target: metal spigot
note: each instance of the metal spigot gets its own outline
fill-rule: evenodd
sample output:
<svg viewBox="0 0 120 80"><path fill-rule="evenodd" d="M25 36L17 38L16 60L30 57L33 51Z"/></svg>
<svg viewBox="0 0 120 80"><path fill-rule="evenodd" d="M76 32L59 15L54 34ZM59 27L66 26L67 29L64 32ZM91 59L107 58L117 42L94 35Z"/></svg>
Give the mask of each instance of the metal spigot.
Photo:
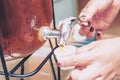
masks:
<svg viewBox="0 0 120 80"><path fill-rule="evenodd" d="M83 22L87 22L85 21L81 18L71 17L67 17L61 21L59 25L60 29L58 30L52 30L48 27L45 27L45 26L41 29L40 30L38 34L40 40L46 40L48 38L58 38L59 36L59 41L58 45L65 45L71 33L72 27L75 22L77 23L80 22L78 23Z"/></svg>
<svg viewBox="0 0 120 80"><path fill-rule="evenodd" d="M73 23L75 20L76 22L76 18L74 17L67 17L59 24L60 28L60 33L59 44L57 45L65 45L67 41L67 40L69 37L72 29Z"/></svg>
<svg viewBox="0 0 120 80"><path fill-rule="evenodd" d="M61 33L57 30L52 30L47 26L43 26L39 29L38 34L38 39L41 41L46 40L52 38L59 38L60 34Z"/></svg>
<svg viewBox="0 0 120 80"><path fill-rule="evenodd" d="M65 45L68 38L69 38L72 28L73 22L77 20L76 19L75 17L66 17L66 18L62 20L58 26L60 27L59 30L51 30L48 26L44 26L39 29L38 35L38 39L42 41L42 40L46 40L50 38L59 38L59 42L58 45Z"/></svg>

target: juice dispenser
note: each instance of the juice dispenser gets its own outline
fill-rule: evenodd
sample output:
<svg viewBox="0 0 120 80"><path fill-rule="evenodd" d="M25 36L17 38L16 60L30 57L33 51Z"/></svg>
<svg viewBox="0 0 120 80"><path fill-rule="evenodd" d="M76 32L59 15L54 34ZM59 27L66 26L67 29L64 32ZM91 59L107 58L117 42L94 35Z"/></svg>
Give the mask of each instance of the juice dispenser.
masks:
<svg viewBox="0 0 120 80"><path fill-rule="evenodd" d="M52 20L52 7L51 0L17 0L11 1L13 0L0 0L0 43L2 47L4 55L7 61L8 60L15 59L17 58L24 57L28 55L33 53L36 50L42 46L45 42L46 41L40 41L38 38L38 29L42 26L49 26Z"/></svg>

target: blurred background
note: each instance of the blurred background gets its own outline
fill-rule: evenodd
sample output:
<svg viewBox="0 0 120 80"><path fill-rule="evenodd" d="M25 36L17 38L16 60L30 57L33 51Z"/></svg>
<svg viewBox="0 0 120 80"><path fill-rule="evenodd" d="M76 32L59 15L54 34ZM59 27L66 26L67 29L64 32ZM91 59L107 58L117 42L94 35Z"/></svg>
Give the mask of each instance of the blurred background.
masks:
<svg viewBox="0 0 120 80"><path fill-rule="evenodd" d="M58 22L68 16L72 16L77 17L79 14L81 10L89 0L54 0L55 16L56 22L58 25ZM42 61L47 55L51 50L49 45L47 41L42 48L41 48L36 52L32 56L25 64L25 72L27 73L34 70ZM26 80L54 80L52 74L50 65L49 60L44 66L40 72L35 75L29 78L24 79ZM116 37L120 36L120 11L119 13L114 21L110 26L108 30L105 33L104 38L107 38ZM16 60L7 62L8 69L11 70L14 65L15 65L22 59L20 59ZM69 73L71 71L62 71L61 74L61 80L64 80ZM5 80L3 75L2 77L0 74L0 80ZM12 78L9 80L18 80L20 79ZM2 70L2 66L1 65L0 70ZM54 62L54 64L56 68L56 64ZM19 73L19 69L18 71L15 73Z"/></svg>

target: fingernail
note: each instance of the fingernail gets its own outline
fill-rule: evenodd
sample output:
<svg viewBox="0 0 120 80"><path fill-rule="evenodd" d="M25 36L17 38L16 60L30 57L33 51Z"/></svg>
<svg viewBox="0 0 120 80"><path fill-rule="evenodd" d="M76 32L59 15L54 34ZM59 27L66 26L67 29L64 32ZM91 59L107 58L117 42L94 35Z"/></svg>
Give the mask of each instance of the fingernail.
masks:
<svg viewBox="0 0 120 80"><path fill-rule="evenodd" d="M71 76L70 76L68 80L73 80Z"/></svg>
<svg viewBox="0 0 120 80"><path fill-rule="evenodd" d="M97 32L97 36L100 36L102 34L98 33Z"/></svg>
<svg viewBox="0 0 120 80"><path fill-rule="evenodd" d="M61 64L59 63L56 64L58 65L56 66L61 67Z"/></svg>
<svg viewBox="0 0 120 80"><path fill-rule="evenodd" d="M81 70L81 67L77 67L74 69Z"/></svg>
<svg viewBox="0 0 120 80"><path fill-rule="evenodd" d="M86 15L83 15L79 17L78 20L81 21L86 21Z"/></svg>
<svg viewBox="0 0 120 80"><path fill-rule="evenodd" d="M91 25L91 24L88 20L87 22L83 22L82 21L81 26L86 27L90 27Z"/></svg>
<svg viewBox="0 0 120 80"><path fill-rule="evenodd" d="M91 22L89 21L87 21L88 27L92 26L91 25Z"/></svg>
<svg viewBox="0 0 120 80"><path fill-rule="evenodd" d="M92 32L94 31L94 27L91 27L89 31Z"/></svg>

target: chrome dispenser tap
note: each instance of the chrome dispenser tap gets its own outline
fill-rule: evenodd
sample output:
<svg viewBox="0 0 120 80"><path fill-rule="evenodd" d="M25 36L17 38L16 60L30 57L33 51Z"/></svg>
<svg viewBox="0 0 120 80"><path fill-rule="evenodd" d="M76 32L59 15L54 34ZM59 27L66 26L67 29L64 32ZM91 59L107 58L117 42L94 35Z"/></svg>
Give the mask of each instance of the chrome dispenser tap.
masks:
<svg viewBox="0 0 120 80"><path fill-rule="evenodd" d="M66 17L66 18L62 20L58 26L60 27L59 30L51 30L48 26L44 26L39 29L38 34L38 39L41 40L46 40L50 38L59 38L59 42L58 45L65 45L66 42L70 35L72 28L73 22L77 20L76 19L75 17Z"/></svg>
<svg viewBox="0 0 120 80"><path fill-rule="evenodd" d="M67 40L69 37L70 36L73 24L74 21L76 21L76 18L74 17L67 17L59 24L60 28L60 32L59 43L58 45L65 45L67 41Z"/></svg>
<svg viewBox="0 0 120 80"><path fill-rule="evenodd" d="M72 27L75 21L76 22L80 22L78 23L83 22L87 22L85 21L81 18L71 17L66 17L66 18L62 20L58 26L61 28L58 30L52 30L48 27L45 27L45 26L39 30L41 31L38 32L38 36L40 40L46 40L48 38L59 38L59 42L58 45L65 45L71 33Z"/></svg>

